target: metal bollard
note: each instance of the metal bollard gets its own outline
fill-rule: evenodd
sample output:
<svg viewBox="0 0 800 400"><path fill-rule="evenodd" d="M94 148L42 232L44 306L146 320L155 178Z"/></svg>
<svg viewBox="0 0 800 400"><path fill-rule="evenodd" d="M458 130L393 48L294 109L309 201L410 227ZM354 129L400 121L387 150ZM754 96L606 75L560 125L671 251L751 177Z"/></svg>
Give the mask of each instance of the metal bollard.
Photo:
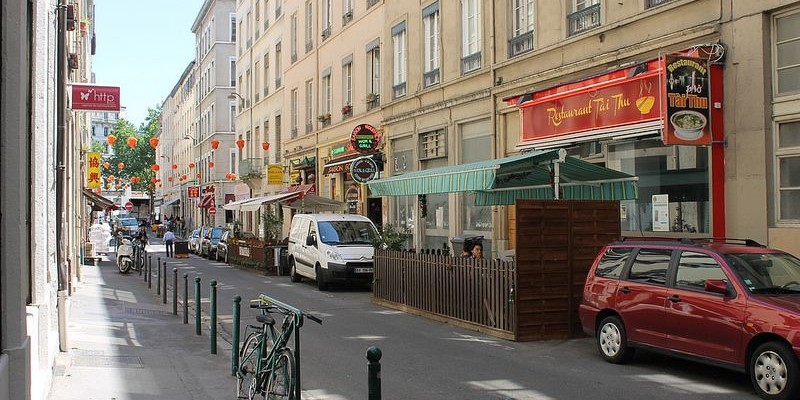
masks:
<svg viewBox="0 0 800 400"><path fill-rule="evenodd" d="M201 279L199 276L195 278L195 294L196 310L195 327L196 335L201 335L201 291L200 293L201 284L200 286Z"/></svg>
<svg viewBox="0 0 800 400"><path fill-rule="evenodd" d="M161 265L162 265L160 260L159 258L159 263L157 267L157 282L156 287L157 291L156 294L160 296L161 290ZM166 266L166 261L164 263Z"/></svg>
<svg viewBox="0 0 800 400"><path fill-rule="evenodd" d="M177 293L178 287L178 270L177 268L173 268L173 314L176 315L178 314L178 305L177 307L178 297Z"/></svg>
<svg viewBox="0 0 800 400"><path fill-rule="evenodd" d="M188 273L184 273L183 277L184 281L184 288L183 309L183 322L184 324L188 324Z"/></svg>
<svg viewBox="0 0 800 400"><path fill-rule="evenodd" d="M213 279L210 283L210 290L211 288L210 297L210 316L211 320L210 325L210 332L211 354L217 354L216 332L217 312L216 308L217 290L217 281Z"/></svg>
<svg viewBox="0 0 800 400"><path fill-rule="evenodd" d="M163 279L163 285L162 296L163 296L162 300L163 304L167 304L167 262L165 262L163 268L163 275L162 273Z"/></svg>
<svg viewBox="0 0 800 400"><path fill-rule="evenodd" d="M369 362L368 367L368 400L381 400L381 382L380 378L381 368L380 361L382 354L381 350L378 347L372 346L367 349L366 356Z"/></svg>
<svg viewBox="0 0 800 400"><path fill-rule="evenodd" d="M147 282L147 277L149 274L150 266L152 262L152 256L150 255L148 255L147 260L147 262L144 269L145 269L144 279L143 277L144 282Z"/></svg>
<svg viewBox="0 0 800 400"><path fill-rule="evenodd" d="M239 362L240 320L241 296L237 295L233 297L234 304L233 311L232 343L232 363L231 368L232 372L232 376L236 376Z"/></svg>
<svg viewBox="0 0 800 400"><path fill-rule="evenodd" d="M142 260L146 259L147 255L147 251L145 250L144 249L142 254L140 254L140 257L143 257ZM143 273L142 269L144 268L138 268L139 266L137 265L138 273L141 277Z"/></svg>

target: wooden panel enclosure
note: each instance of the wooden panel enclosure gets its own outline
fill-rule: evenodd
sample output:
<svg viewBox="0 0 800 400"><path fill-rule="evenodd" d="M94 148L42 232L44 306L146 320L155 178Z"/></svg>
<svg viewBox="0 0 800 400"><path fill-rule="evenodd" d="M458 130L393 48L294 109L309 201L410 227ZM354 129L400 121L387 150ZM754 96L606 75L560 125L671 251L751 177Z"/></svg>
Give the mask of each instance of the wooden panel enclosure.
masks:
<svg viewBox="0 0 800 400"><path fill-rule="evenodd" d="M496 260L476 260L468 258L394 251L375 250L373 297L375 302L393 308L426 316L508 339L513 339L513 330L516 313L513 289L515 262Z"/></svg>
<svg viewBox="0 0 800 400"><path fill-rule="evenodd" d="M517 324L514 329L516 341L569 338L582 334L577 312L581 299L586 274L598 252L604 245L618 239L620 235L620 207L618 201L538 200L523 200L516 203L516 262Z"/></svg>

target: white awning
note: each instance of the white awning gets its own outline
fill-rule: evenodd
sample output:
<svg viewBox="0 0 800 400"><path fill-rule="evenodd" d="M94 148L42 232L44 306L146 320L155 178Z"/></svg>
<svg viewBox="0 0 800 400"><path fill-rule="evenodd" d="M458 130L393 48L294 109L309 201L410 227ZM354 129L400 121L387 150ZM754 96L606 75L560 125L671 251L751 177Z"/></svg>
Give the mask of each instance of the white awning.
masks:
<svg viewBox="0 0 800 400"><path fill-rule="evenodd" d="M222 208L226 210L237 211L239 210L239 206L244 203L251 201L254 198L249 198L245 199L231 202L228 203L223 205Z"/></svg>
<svg viewBox="0 0 800 400"><path fill-rule="evenodd" d="M180 198L173 198L175 199L168 200L164 200L164 201L161 206L162 207L173 205L177 206L180 202Z"/></svg>
<svg viewBox="0 0 800 400"><path fill-rule="evenodd" d="M294 197L298 197L302 194L299 192L291 192L287 193L283 193L267 196L257 197L243 203L238 206L240 211L255 211L259 209L263 205L264 205L289 199Z"/></svg>

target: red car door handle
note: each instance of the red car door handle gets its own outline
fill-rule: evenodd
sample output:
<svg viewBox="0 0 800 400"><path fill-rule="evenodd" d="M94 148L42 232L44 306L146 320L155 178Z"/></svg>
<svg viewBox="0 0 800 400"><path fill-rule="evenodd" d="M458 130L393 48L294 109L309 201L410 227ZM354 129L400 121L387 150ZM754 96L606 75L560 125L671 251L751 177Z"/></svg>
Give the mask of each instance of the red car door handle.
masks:
<svg viewBox="0 0 800 400"><path fill-rule="evenodd" d="M632 290L627 287L623 287L619 289L620 291L621 292L626 294L632 292L630 291Z"/></svg>
<svg viewBox="0 0 800 400"><path fill-rule="evenodd" d="M666 298L670 301L675 302L680 302L681 300L679 296L678 295L673 295L673 296Z"/></svg>

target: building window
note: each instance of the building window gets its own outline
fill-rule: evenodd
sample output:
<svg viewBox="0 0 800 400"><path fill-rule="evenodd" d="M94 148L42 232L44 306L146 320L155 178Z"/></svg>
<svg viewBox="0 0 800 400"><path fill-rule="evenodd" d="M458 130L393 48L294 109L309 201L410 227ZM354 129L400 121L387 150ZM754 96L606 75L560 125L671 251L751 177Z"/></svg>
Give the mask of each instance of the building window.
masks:
<svg viewBox="0 0 800 400"><path fill-rule="evenodd" d="M332 19L331 15L332 11L331 4L332 0L322 0L322 14L323 24L322 36L323 40L327 38L331 35Z"/></svg>
<svg viewBox="0 0 800 400"><path fill-rule="evenodd" d="M290 44L290 62L293 63L297 61L298 33L298 18L296 13L291 15L290 24L291 39Z"/></svg>
<svg viewBox="0 0 800 400"><path fill-rule="evenodd" d="M481 64L481 3L479 0L462 0L462 73L468 73L476 70L480 68Z"/></svg>
<svg viewBox="0 0 800 400"><path fill-rule="evenodd" d="M249 67L246 71L246 87L244 88L246 101L245 104L245 108L251 107L252 103L252 75L251 70Z"/></svg>
<svg viewBox="0 0 800 400"><path fill-rule="evenodd" d="M235 122L237 111L237 106L236 101L232 101L228 104L230 104L229 113L229 128L230 132L235 132L236 128L236 124Z"/></svg>
<svg viewBox="0 0 800 400"><path fill-rule="evenodd" d="M265 34L269 27L269 12L268 14L269 6L269 0L264 0L264 20L263 27ZM278 1L283 1L281 0L275 0Z"/></svg>
<svg viewBox="0 0 800 400"><path fill-rule="evenodd" d="M311 0L307 1L305 6L306 10L305 17L305 46L306 52L310 52L313 48L313 27L314 23L313 16L313 4Z"/></svg>
<svg viewBox="0 0 800 400"><path fill-rule="evenodd" d="M276 142L272 141L271 140L269 125L269 119L264 119L263 124L263 133L264 141L270 143L270 148L274 153L275 149L274 147ZM268 164L270 159L269 154L268 152L264 157L264 164Z"/></svg>
<svg viewBox="0 0 800 400"><path fill-rule="evenodd" d="M331 100L332 102L332 97L330 69L328 69L328 74L322 78L322 108L323 108L322 112L327 118L328 122L330 122L330 119L332 107Z"/></svg>
<svg viewBox="0 0 800 400"><path fill-rule="evenodd" d="M241 50L243 49L242 44L242 42L244 41L240 40L238 42L238 51L240 55L243 51ZM238 23L238 32L242 32L243 24L240 20Z"/></svg>
<svg viewBox="0 0 800 400"><path fill-rule="evenodd" d="M280 17L282 14L282 0L276 0L275 3L275 17L276 19Z"/></svg>
<svg viewBox="0 0 800 400"><path fill-rule="evenodd" d="M263 95L265 99L268 96L269 90L269 83L268 85L269 79L269 53L265 53L263 59L263 77L262 81L263 87Z"/></svg>
<svg viewBox="0 0 800 400"><path fill-rule="evenodd" d="M347 114L352 115L352 106L353 102L352 95L352 62L348 62L343 64L342 69L342 84L343 114ZM346 109L347 106L350 109Z"/></svg>
<svg viewBox="0 0 800 400"><path fill-rule="evenodd" d="M254 104L259 102L261 93L260 87L262 86L261 79L261 64L260 60L255 62L254 69L254 79L253 83L254 93Z"/></svg>
<svg viewBox="0 0 800 400"><path fill-rule="evenodd" d="M406 35L405 22L404 22L392 28L393 60L393 97L398 98L404 96L406 93L406 67L407 63L406 40Z"/></svg>
<svg viewBox="0 0 800 400"><path fill-rule="evenodd" d="M246 46L248 49L252 46L253 30L252 26L253 26L252 14L253 13L249 12L246 14L246 18L247 40Z"/></svg>
<svg viewBox="0 0 800 400"><path fill-rule="evenodd" d="M447 157L446 145L447 147L445 130L443 129L433 131L424 133L420 135L420 159L424 160L443 157Z"/></svg>
<svg viewBox="0 0 800 400"><path fill-rule="evenodd" d="M237 36L237 31L236 14L232 13L231 12L230 17L229 34L230 42L236 42Z"/></svg>
<svg viewBox="0 0 800 400"><path fill-rule="evenodd" d="M367 0L367 8L369 8L373 6L378 3L379 0Z"/></svg>
<svg viewBox="0 0 800 400"><path fill-rule="evenodd" d="M282 85L282 70L281 47L281 42L277 42L275 46L275 87L277 91Z"/></svg>
<svg viewBox="0 0 800 400"><path fill-rule="evenodd" d="M513 11L511 39L509 39L509 58L533 49L534 13L534 7L533 0L512 0Z"/></svg>
<svg viewBox="0 0 800 400"><path fill-rule="evenodd" d="M273 142L275 150L275 157L273 161L276 163L280 163L282 159L281 158L281 130L282 126L281 121L281 115L279 112L275 117L275 132L273 133L274 137Z"/></svg>
<svg viewBox="0 0 800 400"><path fill-rule="evenodd" d="M779 222L800 223L800 120L778 124L777 153L777 163L779 198Z"/></svg>
<svg viewBox="0 0 800 400"><path fill-rule="evenodd" d="M775 18L775 38L776 94L783 95L800 92L800 28L800 9L792 14L784 15Z"/></svg>
<svg viewBox="0 0 800 400"><path fill-rule="evenodd" d="M343 0L342 5L343 14L342 17L342 24L343 26L352 21L353 17L353 0Z"/></svg>
<svg viewBox="0 0 800 400"><path fill-rule="evenodd" d="M314 110L313 106L314 102L313 83L310 79L305 84L305 98L306 106L305 125L306 133L311 133L313 130L313 110Z"/></svg>
<svg viewBox="0 0 800 400"><path fill-rule="evenodd" d="M600 26L600 0L573 0L573 8L574 12L568 16L569 28L569 34L570 36L587 31L596 27Z"/></svg>
<svg viewBox="0 0 800 400"><path fill-rule="evenodd" d="M424 48L424 86L427 87L439 83L440 78L439 75L440 60L439 49L439 11L438 2L426 7L423 12Z"/></svg>
<svg viewBox="0 0 800 400"><path fill-rule="evenodd" d="M230 62L230 71L229 75L230 79L230 86L235 88L236 84L236 59L235 57L231 57L229 58Z"/></svg>
<svg viewBox="0 0 800 400"><path fill-rule="evenodd" d="M297 136L298 116L299 111L298 108L299 107L298 102L298 96L297 89L291 89L291 131L292 133L291 138L295 138Z"/></svg>
<svg viewBox="0 0 800 400"><path fill-rule="evenodd" d="M374 39L367 48L367 95L368 109L371 109L379 105L380 87L380 54L379 39Z"/></svg>
<svg viewBox="0 0 800 400"><path fill-rule="evenodd" d="M233 148L231 148L229 154L229 173L238 174L237 155L237 149Z"/></svg>
<svg viewBox="0 0 800 400"><path fill-rule="evenodd" d="M658 6L669 2L673 0L647 0L647 7L649 8L656 7Z"/></svg>

